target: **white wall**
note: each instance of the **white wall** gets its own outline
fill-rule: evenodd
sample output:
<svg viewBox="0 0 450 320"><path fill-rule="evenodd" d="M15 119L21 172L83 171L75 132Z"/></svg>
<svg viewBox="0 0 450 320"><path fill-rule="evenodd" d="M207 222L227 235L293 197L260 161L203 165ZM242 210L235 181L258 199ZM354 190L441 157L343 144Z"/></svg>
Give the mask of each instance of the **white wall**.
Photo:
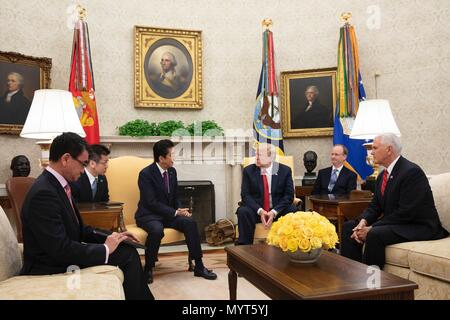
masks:
<svg viewBox="0 0 450 320"><path fill-rule="evenodd" d="M359 1L237 0L169 0L163 1L147 0L127 1L87 0L83 3L87 10L101 131L101 135L114 135L117 127L130 120L141 118L152 121L179 120L187 121L214 119L224 128L251 128L255 96L261 63L261 19L272 17L277 67L278 71L313 69L336 66L336 56L340 22L338 18L342 11L351 11L359 42L361 70L368 98L375 98L374 71L379 72L378 97L389 99L396 119L403 136L405 156L422 166L428 174L450 171L449 125L450 119L447 104L450 99L450 23L449 18L450 2L445 0L416 1L402 0ZM203 30L203 67L204 109L200 111L137 109L133 107L133 25ZM0 23L0 50L18 52L28 55L53 58L52 87L67 89L68 83L73 31L66 25L70 15L67 11L74 2L61 0L1 0ZM10 177L9 162L13 155L24 153L32 160L32 176L39 173L36 160L39 156L38 148L31 142L15 137L0 135L0 183ZM332 141L330 137L316 138L298 138L285 141L286 152L296 157L296 175L301 175L304 171L300 164L304 151L312 149L319 153L319 168L328 165L328 154ZM380 14L379 27L373 15L378 9Z"/></svg>

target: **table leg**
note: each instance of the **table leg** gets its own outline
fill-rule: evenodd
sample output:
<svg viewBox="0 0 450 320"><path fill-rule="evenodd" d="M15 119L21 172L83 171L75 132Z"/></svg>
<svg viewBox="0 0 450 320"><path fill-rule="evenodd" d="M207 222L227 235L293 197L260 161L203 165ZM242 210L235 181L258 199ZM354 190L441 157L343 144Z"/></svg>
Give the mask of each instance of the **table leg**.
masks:
<svg viewBox="0 0 450 320"><path fill-rule="evenodd" d="M236 300L237 298L237 273L234 271L230 269L229 273L228 274L228 282L229 286L230 300Z"/></svg>

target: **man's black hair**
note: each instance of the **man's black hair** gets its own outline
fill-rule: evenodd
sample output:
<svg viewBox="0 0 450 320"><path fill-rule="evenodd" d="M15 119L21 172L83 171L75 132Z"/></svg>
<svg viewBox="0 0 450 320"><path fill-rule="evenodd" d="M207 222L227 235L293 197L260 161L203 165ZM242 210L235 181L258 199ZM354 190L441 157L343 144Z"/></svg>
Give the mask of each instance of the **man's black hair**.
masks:
<svg viewBox="0 0 450 320"><path fill-rule="evenodd" d="M110 154L110 151L106 146L99 144L88 145L89 159L97 163L100 161L102 155L107 156Z"/></svg>
<svg viewBox="0 0 450 320"><path fill-rule="evenodd" d="M161 140L155 143L153 147L153 151L154 159L155 162L159 162L159 158L160 156L165 157L169 154L169 149L174 147L174 143L170 140L166 139L165 140Z"/></svg>
<svg viewBox="0 0 450 320"><path fill-rule="evenodd" d="M75 160L83 151L87 150L87 142L81 137L77 134L72 132L66 132L54 138L50 148L49 160L53 162L57 162L65 153L69 153Z"/></svg>

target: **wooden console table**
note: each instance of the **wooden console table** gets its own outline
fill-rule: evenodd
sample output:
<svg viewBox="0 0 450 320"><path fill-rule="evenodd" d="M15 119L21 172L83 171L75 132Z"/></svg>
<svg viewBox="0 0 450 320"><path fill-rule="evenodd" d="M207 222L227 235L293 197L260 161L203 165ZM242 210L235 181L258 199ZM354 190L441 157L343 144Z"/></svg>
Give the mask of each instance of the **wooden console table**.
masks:
<svg viewBox="0 0 450 320"><path fill-rule="evenodd" d="M397 300L404 299L410 300L414 299L414 289L418 288L417 284L384 271L380 271L378 284L374 285L368 278L372 275L368 271L369 266L325 250L315 263L302 265L290 262L288 256L276 247L264 244L233 246L224 248L227 254L227 264L230 270L228 275L230 300L237 300L237 273L246 279L272 299L393 299Z"/></svg>
<svg viewBox="0 0 450 320"><path fill-rule="evenodd" d="M342 239L342 226L345 219L353 219L359 216L368 206L372 200L372 197L355 197L348 195L313 195L308 198L312 202L313 211L317 212L331 220L337 221L339 241Z"/></svg>
<svg viewBox="0 0 450 320"><path fill-rule="evenodd" d="M78 203L78 208L82 217L84 224L94 227L102 229L120 232L122 231L126 231L123 220L123 206L115 204L116 205L109 205L102 203Z"/></svg>

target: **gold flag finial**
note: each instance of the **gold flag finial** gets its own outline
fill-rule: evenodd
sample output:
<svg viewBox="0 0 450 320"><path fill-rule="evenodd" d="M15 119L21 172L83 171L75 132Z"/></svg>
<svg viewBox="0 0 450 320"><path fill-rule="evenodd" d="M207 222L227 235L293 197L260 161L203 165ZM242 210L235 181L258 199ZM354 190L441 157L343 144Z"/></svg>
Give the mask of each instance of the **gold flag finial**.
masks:
<svg viewBox="0 0 450 320"><path fill-rule="evenodd" d="M343 12L340 17L341 21L345 24L349 23L350 18L352 17L352 13L350 12Z"/></svg>
<svg viewBox="0 0 450 320"><path fill-rule="evenodd" d="M262 24L265 29L269 29L271 25L272 26L273 24L272 19L268 18L267 18L263 20L262 23Z"/></svg>
<svg viewBox="0 0 450 320"><path fill-rule="evenodd" d="M87 16L87 12L85 8L80 5L77 5L78 16L80 20L85 20L86 16Z"/></svg>

